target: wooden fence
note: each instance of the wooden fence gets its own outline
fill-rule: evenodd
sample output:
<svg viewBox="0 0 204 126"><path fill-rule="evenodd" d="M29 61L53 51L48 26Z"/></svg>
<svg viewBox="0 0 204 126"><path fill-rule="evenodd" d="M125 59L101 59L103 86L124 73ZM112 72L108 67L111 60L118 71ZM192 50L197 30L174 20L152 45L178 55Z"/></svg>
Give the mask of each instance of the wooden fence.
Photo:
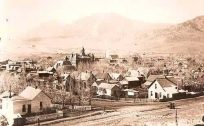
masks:
<svg viewBox="0 0 204 126"><path fill-rule="evenodd" d="M90 111L91 110L91 106L89 105L84 106L72 105L64 105L64 107L69 109L72 110L85 111ZM63 106L60 104L52 104L52 107L58 108L62 108Z"/></svg>
<svg viewBox="0 0 204 126"><path fill-rule="evenodd" d="M25 119L25 124L30 124L35 123L39 120L40 121L45 121L52 120L56 119L61 118L63 117L63 113L51 113L53 114L50 114L38 115L39 116L35 115L37 116L27 117Z"/></svg>

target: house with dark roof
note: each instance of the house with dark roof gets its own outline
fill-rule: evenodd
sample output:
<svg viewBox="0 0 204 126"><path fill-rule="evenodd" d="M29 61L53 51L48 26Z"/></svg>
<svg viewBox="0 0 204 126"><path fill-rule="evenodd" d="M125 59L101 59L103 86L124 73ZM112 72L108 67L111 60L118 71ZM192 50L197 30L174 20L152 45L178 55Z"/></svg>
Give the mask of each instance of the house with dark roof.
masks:
<svg viewBox="0 0 204 126"><path fill-rule="evenodd" d="M75 65L74 67L71 62L67 56L66 56L64 60L61 60L56 62L53 67L56 69L60 67L64 68L62 69L70 70L74 70L75 69Z"/></svg>
<svg viewBox="0 0 204 126"><path fill-rule="evenodd" d="M162 75L150 75L147 79L145 83L144 82L143 86L148 87L150 86L152 82L156 80L158 78L165 77Z"/></svg>
<svg viewBox="0 0 204 126"><path fill-rule="evenodd" d="M162 78L156 78L150 85L148 89L148 98L151 99L161 99L172 98L173 96L173 94L175 94L179 93L178 87L176 82L169 78L165 77L160 77Z"/></svg>
<svg viewBox="0 0 204 126"><path fill-rule="evenodd" d="M41 79L50 78L48 77L53 76L53 72L43 71L37 71L38 77Z"/></svg>
<svg viewBox="0 0 204 126"><path fill-rule="evenodd" d="M141 83L139 79L137 78L139 77L126 77L121 81L120 82L120 83L124 89L129 88L133 88L142 86L141 85Z"/></svg>
<svg viewBox="0 0 204 126"><path fill-rule="evenodd" d="M99 82L105 82L106 81L107 82L112 79L109 73L105 72L101 72L103 73L96 73L95 78L96 76L96 81Z"/></svg>

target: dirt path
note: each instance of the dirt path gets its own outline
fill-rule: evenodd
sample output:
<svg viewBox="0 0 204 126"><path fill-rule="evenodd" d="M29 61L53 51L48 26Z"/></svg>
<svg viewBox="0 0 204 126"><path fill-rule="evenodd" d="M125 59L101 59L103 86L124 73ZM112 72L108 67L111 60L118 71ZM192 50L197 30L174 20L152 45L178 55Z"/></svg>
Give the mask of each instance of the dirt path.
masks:
<svg viewBox="0 0 204 126"><path fill-rule="evenodd" d="M168 103L165 104L163 103L160 105L156 105L134 106L128 106L120 108L115 112L107 113L90 117L83 118L78 120L74 120L66 122L55 124L52 126L106 126L145 126L143 125L150 126L164 126L176 126L176 110L174 109L169 109L167 106ZM201 124L202 122L202 117L204 114L204 97L198 97L200 98L195 98L176 101L175 102L177 106L177 115L178 125L181 126L191 126L197 124Z"/></svg>

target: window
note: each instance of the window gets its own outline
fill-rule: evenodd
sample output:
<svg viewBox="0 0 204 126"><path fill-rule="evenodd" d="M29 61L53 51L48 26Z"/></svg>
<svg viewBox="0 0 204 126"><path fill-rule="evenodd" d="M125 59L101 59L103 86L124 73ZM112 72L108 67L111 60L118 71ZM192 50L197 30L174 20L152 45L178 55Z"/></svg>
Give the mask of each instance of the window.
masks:
<svg viewBox="0 0 204 126"><path fill-rule="evenodd" d="M153 96L153 91L151 91L151 96Z"/></svg>
<svg viewBox="0 0 204 126"><path fill-rule="evenodd" d="M87 87L85 81L84 84L84 88L86 88Z"/></svg>
<svg viewBox="0 0 204 126"><path fill-rule="evenodd" d="M177 89L177 87L174 88Z"/></svg>
<svg viewBox="0 0 204 126"><path fill-rule="evenodd" d="M157 84L155 84L155 89L157 89Z"/></svg>
<svg viewBox="0 0 204 126"><path fill-rule="evenodd" d="M42 110L43 106L42 102L40 102L40 110Z"/></svg>
<svg viewBox="0 0 204 126"><path fill-rule="evenodd" d="M160 98L162 98L162 93L160 91Z"/></svg>
<svg viewBox="0 0 204 126"><path fill-rule="evenodd" d="M24 104L22 107L22 112L26 112L26 106Z"/></svg>

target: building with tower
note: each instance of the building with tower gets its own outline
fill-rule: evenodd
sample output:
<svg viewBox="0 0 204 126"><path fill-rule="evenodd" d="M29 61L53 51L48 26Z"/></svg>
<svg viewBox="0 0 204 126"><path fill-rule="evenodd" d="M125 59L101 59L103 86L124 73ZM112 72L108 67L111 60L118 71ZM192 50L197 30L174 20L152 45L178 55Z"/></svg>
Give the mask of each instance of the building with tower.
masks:
<svg viewBox="0 0 204 126"><path fill-rule="evenodd" d="M89 64L94 62L95 60L94 54L91 53L87 54L86 53L84 47L83 47L81 51L79 52L81 53L72 53L69 59L72 65L76 67L78 67L78 66L80 63L85 64Z"/></svg>

